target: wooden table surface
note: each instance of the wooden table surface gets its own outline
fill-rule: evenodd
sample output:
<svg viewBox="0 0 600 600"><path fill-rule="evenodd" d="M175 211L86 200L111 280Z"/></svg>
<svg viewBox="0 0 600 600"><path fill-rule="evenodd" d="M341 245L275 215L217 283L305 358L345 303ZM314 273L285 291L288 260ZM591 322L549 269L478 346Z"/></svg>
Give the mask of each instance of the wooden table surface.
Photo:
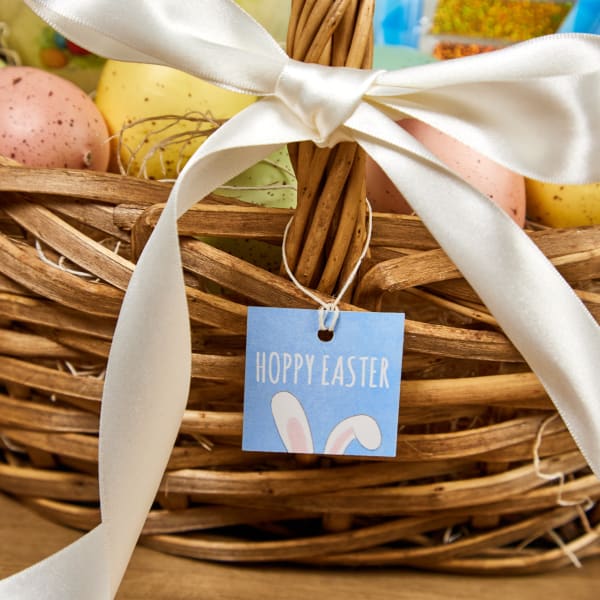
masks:
<svg viewBox="0 0 600 600"><path fill-rule="evenodd" d="M582 570L571 567L550 574L522 577L467 577L414 572L403 570L350 570L310 569L269 566L242 567L197 561L161 554L139 546L135 552L117 598L121 600L194 600L320 600L393 600L594 600L600 597L600 559L584 561ZM79 533L47 521L0 493L0 577L4 577L41 559L78 538Z"/></svg>

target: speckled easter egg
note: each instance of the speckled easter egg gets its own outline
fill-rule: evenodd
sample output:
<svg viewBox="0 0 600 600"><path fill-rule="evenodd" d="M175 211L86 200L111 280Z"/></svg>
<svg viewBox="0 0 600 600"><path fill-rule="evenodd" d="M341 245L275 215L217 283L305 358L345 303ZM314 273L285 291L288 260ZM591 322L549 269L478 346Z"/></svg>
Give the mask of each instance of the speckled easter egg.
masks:
<svg viewBox="0 0 600 600"><path fill-rule="evenodd" d="M62 78L33 67L15 67L9 66L0 70L0 153L26 166L76 168L106 171L109 158L108 130L101 114L89 96L74 84Z"/></svg>
<svg viewBox="0 0 600 600"><path fill-rule="evenodd" d="M463 178L474 188L486 195L504 210L520 226L524 226L526 202L524 178L462 143L431 126L415 119L404 119L398 123L419 141L442 162ZM367 192L374 209L383 212L411 213L412 210L403 196L375 162L369 158L367 165Z"/></svg>

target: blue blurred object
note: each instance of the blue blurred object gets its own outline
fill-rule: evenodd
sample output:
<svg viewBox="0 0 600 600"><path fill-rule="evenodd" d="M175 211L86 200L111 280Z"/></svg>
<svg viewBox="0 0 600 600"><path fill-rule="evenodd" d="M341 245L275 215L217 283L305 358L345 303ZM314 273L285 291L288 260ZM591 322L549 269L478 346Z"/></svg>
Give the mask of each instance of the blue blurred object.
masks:
<svg viewBox="0 0 600 600"><path fill-rule="evenodd" d="M379 45L402 45L417 48L419 44L420 34L420 23L423 13L423 0L377 0L374 18L374 29L375 43Z"/></svg>
<svg viewBox="0 0 600 600"><path fill-rule="evenodd" d="M600 34L600 0L577 0L575 5L559 28L559 32L572 32Z"/></svg>

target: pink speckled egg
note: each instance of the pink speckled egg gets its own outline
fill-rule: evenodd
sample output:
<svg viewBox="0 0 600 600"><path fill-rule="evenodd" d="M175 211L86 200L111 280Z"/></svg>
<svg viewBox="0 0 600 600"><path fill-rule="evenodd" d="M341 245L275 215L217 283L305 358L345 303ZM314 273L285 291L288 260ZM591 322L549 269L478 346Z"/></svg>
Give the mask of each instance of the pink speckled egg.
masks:
<svg viewBox="0 0 600 600"><path fill-rule="evenodd" d="M0 70L0 153L26 166L75 168L104 171L108 168L109 156L108 131L102 115L89 96L74 84L60 77L33 67L6 67Z"/></svg>
<svg viewBox="0 0 600 600"><path fill-rule="evenodd" d="M415 119L404 119L398 123L425 146L428 150L479 191L489 197L497 204L504 209L519 226L524 226L526 201L524 178L455 139L427 124ZM367 193L374 210L382 212L411 213L412 210L402 195L374 161L369 158L367 164Z"/></svg>

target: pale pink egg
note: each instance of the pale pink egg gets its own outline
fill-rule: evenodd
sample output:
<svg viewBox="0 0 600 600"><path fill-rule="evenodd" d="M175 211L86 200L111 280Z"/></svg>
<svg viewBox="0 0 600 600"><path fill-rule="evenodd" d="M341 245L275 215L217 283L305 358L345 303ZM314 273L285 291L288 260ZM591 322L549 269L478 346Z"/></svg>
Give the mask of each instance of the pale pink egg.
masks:
<svg viewBox="0 0 600 600"><path fill-rule="evenodd" d="M524 178L474 150L468 146L431 126L415 119L404 119L398 123L425 146L428 150L480 192L486 195L507 212L519 226L523 226L525 221L525 209L526 203ZM374 210L384 212L406 213L410 214L412 210L404 198L377 164L369 158L367 164L367 193Z"/></svg>
<svg viewBox="0 0 600 600"><path fill-rule="evenodd" d="M0 153L26 166L37 167L60 167L105 171L108 167L110 147L107 142L109 134L103 117L89 96L74 84L60 77L33 67L6 67L0 70Z"/></svg>

